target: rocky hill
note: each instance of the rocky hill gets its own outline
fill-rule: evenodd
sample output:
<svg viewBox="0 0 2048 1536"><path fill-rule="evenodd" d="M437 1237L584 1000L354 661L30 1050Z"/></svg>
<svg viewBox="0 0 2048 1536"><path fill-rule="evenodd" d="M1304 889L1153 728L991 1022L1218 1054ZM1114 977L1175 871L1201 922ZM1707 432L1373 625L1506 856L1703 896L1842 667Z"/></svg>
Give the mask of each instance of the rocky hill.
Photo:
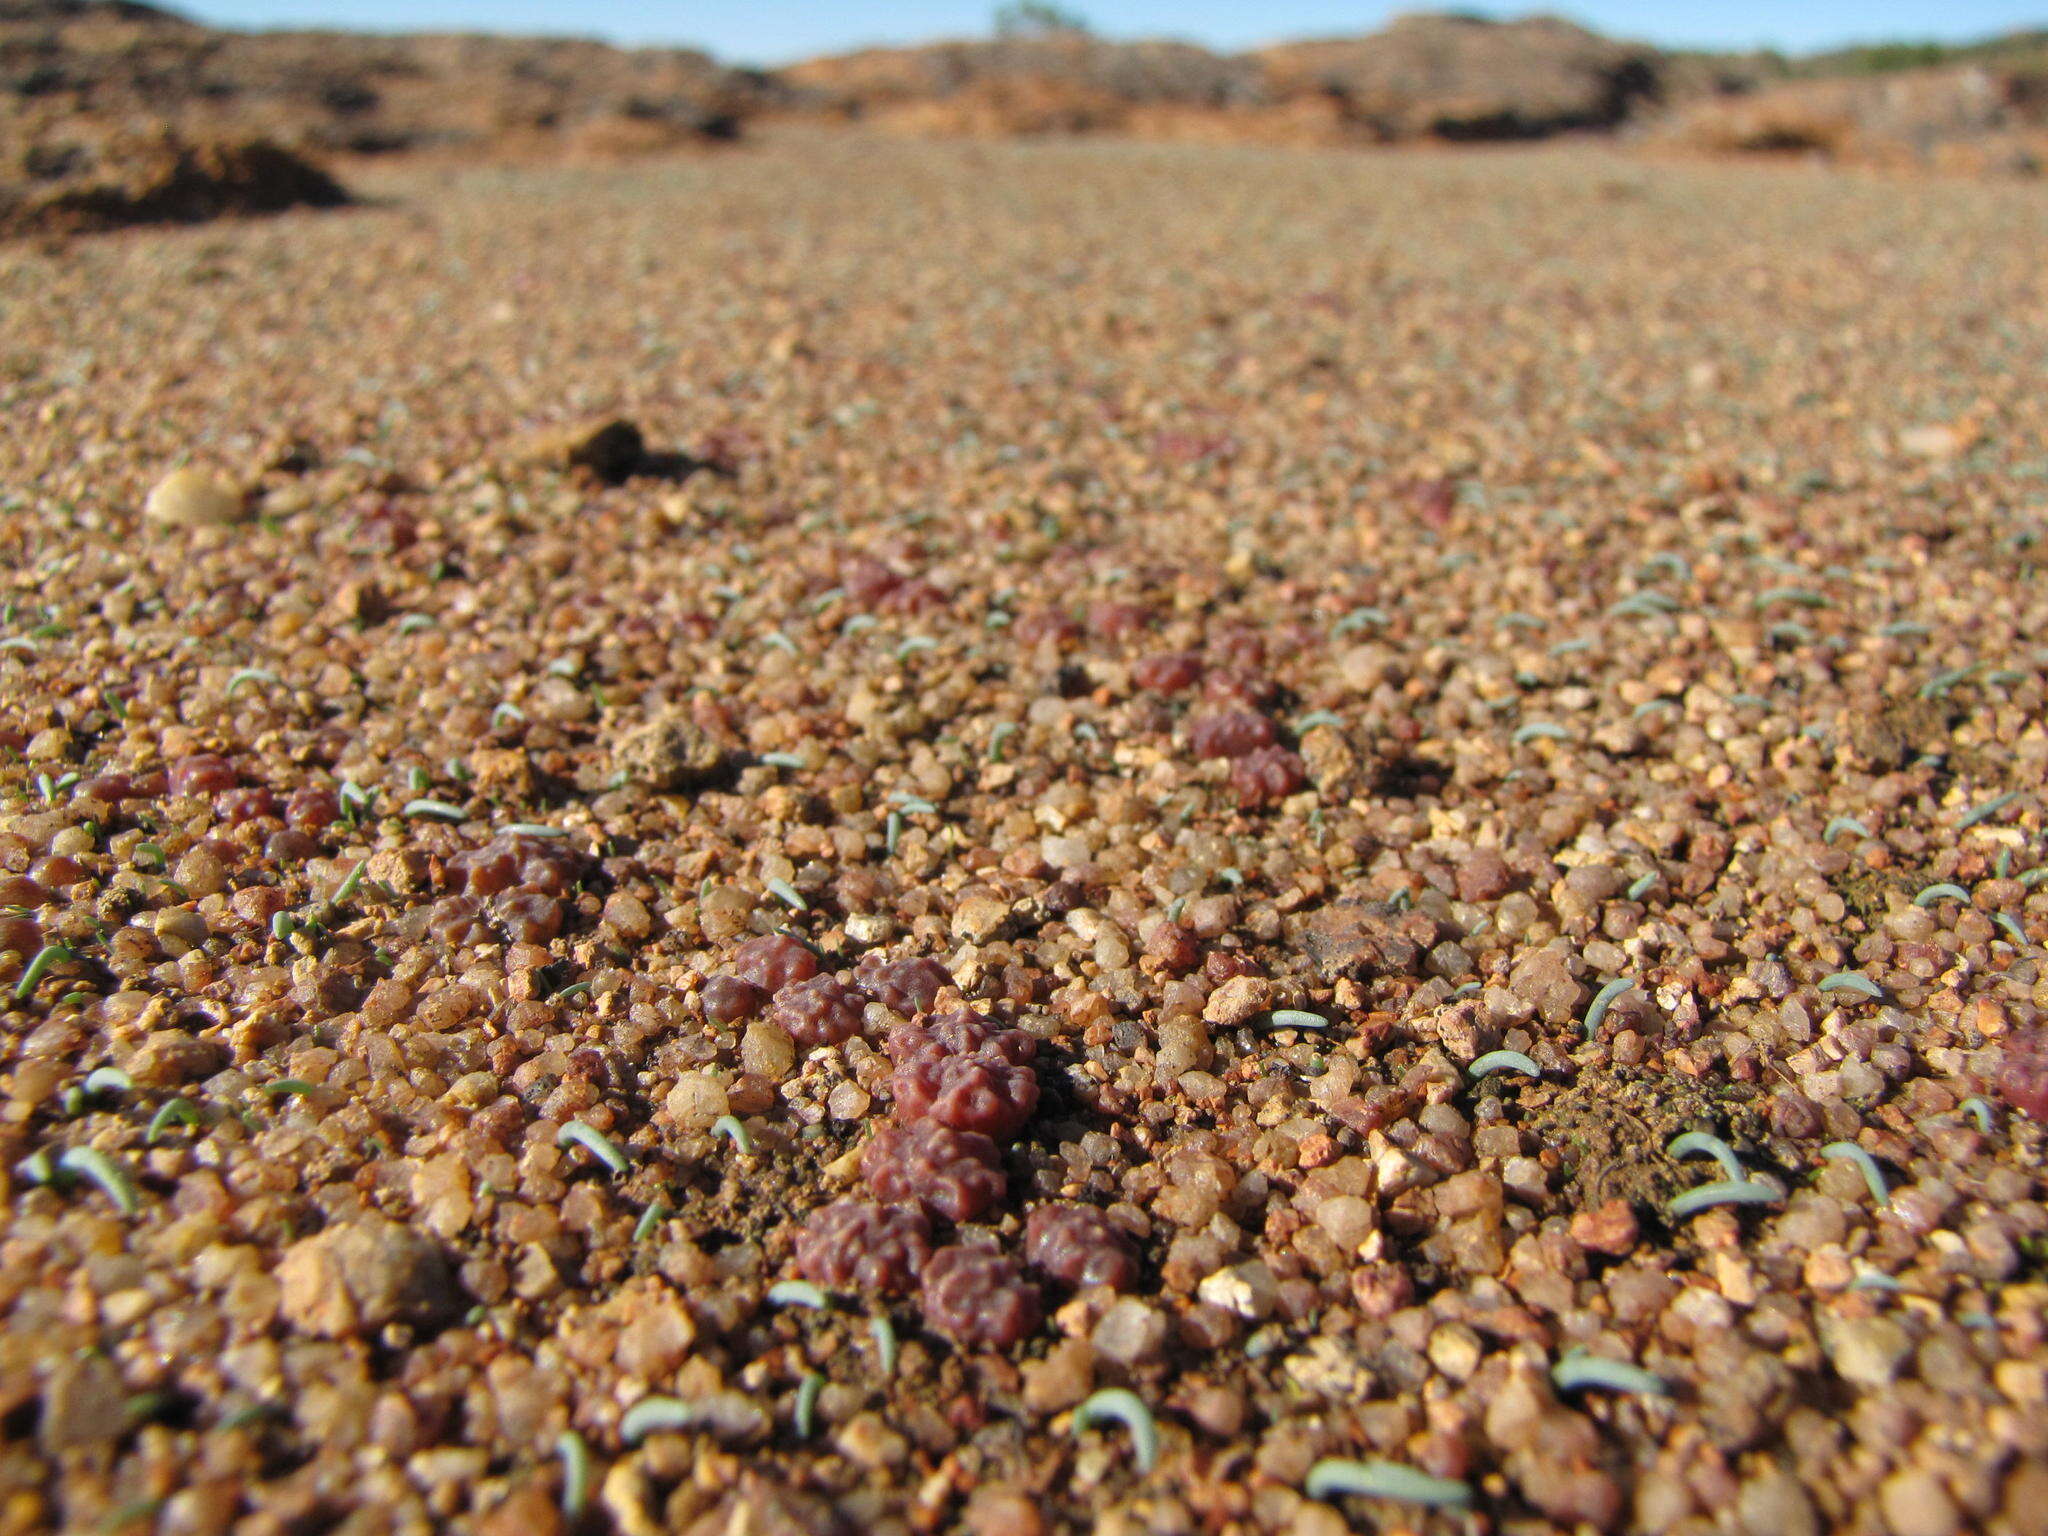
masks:
<svg viewBox="0 0 2048 1536"><path fill-rule="evenodd" d="M147 122L189 135L260 135L294 148L329 153L461 146L544 134L603 142L673 143L730 136L764 97L763 79L722 67L700 52L678 49L625 50L590 41L465 35L374 36L325 32L244 33L203 27L167 11L123 0L13 0L0 4L0 132L41 135L62 124Z"/></svg>
<svg viewBox="0 0 2048 1536"><path fill-rule="evenodd" d="M1788 79L1747 92L1700 97L1651 123L1645 137L1651 146L1685 152L1797 155L1886 169L2033 175L2048 165L2048 71L1988 63L1967 63L1821 78Z"/></svg>
<svg viewBox="0 0 2048 1536"><path fill-rule="evenodd" d="M1185 44L1160 41L1110 42L1076 31L863 52L807 62L780 72L793 109L916 131L996 134L1112 130L1168 137L1204 133L1223 136L1381 142L1427 137L1461 140L1536 137L1568 129L1614 127L1663 94L1664 62L1654 49L1608 39L1548 16L1501 22L1449 15L1414 15L1371 35L1294 43L1240 55L1219 55Z"/></svg>
<svg viewBox="0 0 2048 1536"><path fill-rule="evenodd" d="M1372 35L1291 43L1255 53L1268 93L1283 98L1322 96L1342 103L1347 117L1381 140L1429 137L1451 140L1531 138L1576 129L1610 129L1662 99L1665 61L1648 46L1618 42L1557 18L1540 16L1509 22L1445 15L1409 15Z"/></svg>

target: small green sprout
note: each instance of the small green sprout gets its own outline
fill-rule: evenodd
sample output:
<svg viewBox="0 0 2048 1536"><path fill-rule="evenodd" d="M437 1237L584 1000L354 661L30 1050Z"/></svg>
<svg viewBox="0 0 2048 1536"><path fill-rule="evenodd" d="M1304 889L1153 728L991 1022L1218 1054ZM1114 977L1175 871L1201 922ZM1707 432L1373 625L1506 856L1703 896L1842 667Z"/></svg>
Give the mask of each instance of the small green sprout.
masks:
<svg viewBox="0 0 2048 1536"><path fill-rule="evenodd" d="M1881 1207L1889 1205L1889 1187L1880 1167L1868 1151L1852 1142L1837 1141L1820 1148L1820 1155L1826 1159L1848 1161L1855 1165L1861 1173L1875 1203Z"/></svg>
<svg viewBox="0 0 2048 1536"><path fill-rule="evenodd" d="M776 1307L789 1307L793 1306L822 1311L831 1310L832 1302L830 1296L813 1282L800 1280L785 1280L770 1286L765 1295L766 1304Z"/></svg>
<svg viewBox="0 0 2048 1536"><path fill-rule="evenodd" d="M658 1199L647 1206L633 1228L631 1240L635 1245L645 1241L667 1217L670 1213L666 1204Z"/></svg>
<svg viewBox="0 0 2048 1536"><path fill-rule="evenodd" d="M1980 670L1982 663L1973 663L1964 667L1939 673L1921 686L1916 695L1923 700L1944 697L1956 686L1968 680Z"/></svg>
<svg viewBox="0 0 2048 1536"><path fill-rule="evenodd" d="M1109 1388L1095 1392L1075 1409L1072 1419L1072 1431L1078 1436L1106 1419L1121 1423L1129 1433L1137 1466L1141 1473L1150 1473L1157 1465L1160 1449L1159 1430L1151 1410L1135 1393L1123 1388Z"/></svg>
<svg viewBox="0 0 2048 1536"><path fill-rule="evenodd" d="M1324 1015L1306 1010L1286 1008L1272 1010L1269 1016L1272 1027L1279 1029L1285 1028L1319 1030L1329 1028L1330 1020Z"/></svg>
<svg viewBox="0 0 2048 1536"><path fill-rule="evenodd" d="M1594 1387L1620 1392L1654 1396L1668 1396L1670 1389L1661 1377L1630 1363L1593 1355L1582 1349L1572 1349L1561 1357L1552 1368L1551 1376L1554 1388L1561 1393Z"/></svg>
<svg viewBox="0 0 2048 1536"><path fill-rule="evenodd" d="M1957 822L1958 831L1966 831L1991 819L2020 797L2020 791L2012 791L1998 796L1981 804L1970 810Z"/></svg>
<svg viewBox="0 0 2048 1536"><path fill-rule="evenodd" d="M1613 1003L1637 984L1635 978L1626 976L1613 979L1603 985L1595 995L1585 1015L1584 1028L1586 1039L1593 1039Z"/></svg>
<svg viewBox="0 0 2048 1536"><path fill-rule="evenodd" d="M1353 633L1370 625L1383 627L1389 623L1389 616L1383 609L1367 606L1355 609L1338 619L1331 628L1334 635L1344 635Z"/></svg>
<svg viewBox="0 0 2048 1536"><path fill-rule="evenodd" d="M24 1000L32 994L37 986L56 965L71 962L77 958L75 952L64 942L52 942L38 950L20 976L13 991L15 1001Z"/></svg>
<svg viewBox="0 0 2048 1536"><path fill-rule="evenodd" d="M1926 907L1943 900L1970 902L1970 892L1955 883L1943 882L1927 886L1914 896L1913 905L1917 907Z"/></svg>
<svg viewBox="0 0 2048 1536"><path fill-rule="evenodd" d="M573 1521L580 1518L587 1506L593 1475L592 1459L587 1445L582 1436L573 1430L564 1430L556 1439L556 1449L563 1463L564 1477L560 1506L564 1515Z"/></svg>
<svg viewBox="0 0 2048 1536"><path fill-rule="evenodd" d="M711 1136L724 1136L729 1139L738 1153L745 1156L753 1156L756 1144L746 1126L735 1116L728 1114L719 1116L709 1128Z"/></svg>
<svg viewBox="0 0 2048 1536"><path fill-rule="evenodd" d="M199 1112L189 1099L182 1097L175 1097L162 1104L153 1115L145 1131L144 1140L146 1146L156 1146L172 1123L194 1128L202 1124Z"/></svg>
<svg viewBox="0 0 2048 1536"><path fill-rule="evenodd" d="M1303 1487L1308 1498L1322 1500L1345 1496L1373 1497L1442 1508L1462 1509L1471 1505L1474 1495L1471 1485L1461 1480L1434 1477L1408 1466L1381 1460L1348 1460L1325 1458L1312 1466Z"/></svg>
<svg viewBox="0 0 2048 1536"><path fill-rule="evenodd" d="M870 1335L876 1346L878 1362L884 1379L892 1378L896 1371L900 1348L897 1334L892 1321L886 1312L878 1311L871 1315L869 1322Z"/></svg>
<svg viewBox="0 0 2048 1536"><path fill-rule="evenodd" d="M556 1135L556 1146L565 1146L572 1142L583 1146L603 1163L615 1177L623 1177L631 1170L627 1158L610 1138L581 1120L571 1120L562 1126Z"/></svg>
<svg viewBox="0 0 2048 1536"><path fill-rule="evenodd" d="M104 1066L95 1069L86 1076L83 1083L83 1093L87 1100L102 1095L124 1093L133 1090L134 1084L129 1074L116 1067Z"/></svg>
<svg viewBox="0 0 2048 1536"><path fill-rule="evenodd" d="M1758 611L1781 603L1804 608L1815 609L1830 607L1832 603L1826 597L1809 589L1787 586L1782 586L1769 589L1753 598L1753 608Z"/></svg>
<svg viewBox="0 0 2048 1536"><path fill-rule="evenodd" d="M1690 565L1682 556L1672 552L1659 552L1646 559L1635 573L1637 580L1653 580L1664 573L1682 581L1690 581L1692 573Z"/></svg>
<svg viewBox="0 0 2048 1536"><path fill-rule="evenodd" d="M824 1384L824 1378L816 1372L806 1372L799 1385L794 1406L793 1425L798 1438L808 1440L814 1432L817 1400Z"/></svg>
<svg viewBox="0 0 2048 1536"><path fill-rule="evenodd" d="M1682 1220L1709 1208L1731 1204L1773 1204L1783 1199L1782 1193L1774 1184L1751 1178L1717 1181L1689 1190L1670 1201L1666 1208L1667 1215L1672 1221Z"/></svg>
<svg viewBox="0 0 2048 1536"><path fill-rule="evenodd" d="M1694 1130L1684 1133L1673 1139L1666 1148L1666 1155L1676 1160L1695 1155L1706 1155L1714 1158L1728 1180L1740 1180L1747 1177L1747 1172L1736 1153L1724 1139L1706 1132Z"/></svg>
<svg viewBox="0 0 2048 1536"><path fill-rule="evenodd" d="M1477 1081L1505 1070L1521 1072L1533 1078L1540 1078L1542 1074L1541 1065L1524 1052L1502 1049L1484 1053L1469 1064L1467 1071L1470 1079Z"/></svg>
<svg viewBox="0 0 2048 1536"><path fill-rule="evenodd" d="M344 878L329 899L329 905L337 905L347 902L355 895L363 880L368 860L366 859L357 863Z"/></svg>
<svg viewBox="0 0 2048 1536"><path fill-rule="evenodd" d="M619 1431L622 1440L629 1446L638 1446L649 1434L689 1430L700 1421L702 1411L699 1407L670 1396L651 1396L636 1403L620 1418Z"/></svg>
<svg viewBox="0 0 2048 1536"><path fill-rule="evenodd" d="M418 798L407 801L400 813L407 818L427 817L452 822L459 822L466 819L466 812L460 807L441 800L426 798Z"/></svg>
<svg viewBox="0 0 2048 1536"><path fill-rule="evenodd" d="M1611 617L1646 617L1669 614L1678 611L1682 606L1665 593L1646 589L1614 603L1606 610Z"/></svg>
<svg viewBox="0 0 2048 1536"><path fill-rule="evenodd" d="M73 1147L62 1153L56 1161L57 1169L84 1177L99 1187L123 1216L135 1216L139 1210L139 1200L133 1184L125 1172L102 1151L89 1147Z"/></svg>

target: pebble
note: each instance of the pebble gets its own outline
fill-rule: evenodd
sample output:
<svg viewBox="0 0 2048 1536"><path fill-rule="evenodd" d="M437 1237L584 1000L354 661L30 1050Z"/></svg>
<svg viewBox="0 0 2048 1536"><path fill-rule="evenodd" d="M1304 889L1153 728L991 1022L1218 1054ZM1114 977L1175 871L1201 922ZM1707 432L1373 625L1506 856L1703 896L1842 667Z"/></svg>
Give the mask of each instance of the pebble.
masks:
<svg viewBox="0 0 2048 1536"><path fill-rule="evenodd" d="M1096 1350L1088 1340L1068 1339L1055 1344L1041 1360L1027 1363L1022 1369L1024 1401L1035 1413L1048 1414L1062 1411L1079 1403L1093 1387Z"/></svg>
<svg viewBox="0 0 2048 1536"><path fill-rule="evenodd" d="M1932 1472L1916 1468L1907 1468L1888 1476L1880 1487L1879 1500L1890 1536L1952 1536L1962 1529L1962 1515L1941 1480Z"/></svg>
<svg viewBox="0 0 2048 1536"><path fill-rule="evenodd" d="M1590 1251L1617 1257L1624 1255L1634 1248L1639 1238L1638 1222L1633 1210L1625 1200L1614 1199L1572 1216L1569 1226L1571 1237Z"/></svg>
<svg viewBox="0 0 2048 1536"><path fill-rule="evenodd" d="M1824 1313L1819 1324L1820 1341L1835 1372L1853 1385L1871 1389L1888 1387L1893 1383L1912 1348L1911 1338L1902 1326L1888 1316L1848 1317Z"/></svg>
<svg viewBox="0 0 2048 1536"><path fill-rule="evenodd" d="M1248 1319L1262 1320L1272 1314L1278 1299L1277 1283L1269 1267L1262 1262L1252 1261L1212 1273L1201 1280L1197 1287L1197 1296L1203 1301Z"/></svg>
<svg viewBox="0 0 2048 1536"><path fill-rule="evenodd" d="M590 419L538 430L516 443L512 457L520 461L565 471L581 469L608 483L624 480L641 467L647 456L642 430L630 420L614 417Z"/></svg>
<svg viewBox="0 0 2048 1536"><path fill-rule="evenodd" d="M703 1132L730 1110L728 1094L725 1085L708 1073L692 1071L683 1074L664 1099L664 1108L679 1130L688 1133Z"/></svg>
<svg viewBox="0 0 2048 1536"><path fill-rule="evenodd" d="M1736 1507L1737 1518L1747 1536L1816 1536L1819 1527L1811 1499L1796 1477L1781 1469L1766 1469L1743 1483Z"/></svg>
<svg viewBox="0 0 2048 1536"><path fill-rule="evenodd" d="M1162 1355L1168 1334L1168 1323L1158 1308L1134 1297L1122 1297L1111 1306L1096 1325L1090 1338L1096 1353L1127 1367L1150 1363Z"/></svg>
<svg viewBox="0 0 2048 1536"><path fill-rule="evenodd" d="M54 1364L43 1388L36 1438L46 1452L57 1453L95 1446L112 1440L126 1428L125 1393L121 1377L113 1362L96 1353L61 1358Z"/></svg>
<svg viewBox="0 0 2048 1536"><path fill-rule="evenodd" d="M1205 1004L1202 1016L1207 1023L1227 1028L1241 1026L1273 1006L1274 992L1273 983L1261 977L1241 976L1229 979L1216 988Z"/></svg>
<svg viewBox="0 0 2048 1536"><path fill-rule="evenodd" d="M669 710L622 731L612 745L611 760L614 771L661 793L699 789L713 781L724 766L725 754L718 742L681 711Z"/></svg>
<svg viewBox="0 0 2048 1536"><path fill-rule="evenodd" d="M428 1236L378 1216L366 1216L300 1240L287 1248L277 1267L284 1321L301 1331L333 1338L346 1338L397 1322L425 1325L444 1320L460 1302L442 1250Z"/></svg>
<svg viewBox="0 0 2048 1536"><path fill-rule="evenodd" d="M952 933L956 938L975 943L984 943L995 937L1010 919L1011 909L1007 903L988 896L972 896L961 901L955 909L952 921Z"/></svg>
<svg viewBox="0 0 2048 1536"><path fill-rule="evenodd" d="M143 509L145 520L166 527L191 528L228 526L244 521L250 515L245 496L217 473L197 466L183 466L168 473L150 490Z"/></svg>

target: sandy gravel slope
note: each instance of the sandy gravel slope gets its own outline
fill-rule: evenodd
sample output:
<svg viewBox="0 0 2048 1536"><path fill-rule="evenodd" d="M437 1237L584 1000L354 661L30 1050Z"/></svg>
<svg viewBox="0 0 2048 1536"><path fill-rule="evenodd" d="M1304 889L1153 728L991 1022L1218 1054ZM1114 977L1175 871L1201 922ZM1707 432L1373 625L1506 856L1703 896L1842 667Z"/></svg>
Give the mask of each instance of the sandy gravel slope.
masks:
<svg viewBox="0 0 2048 1536"><path fill-rule="evenodd" d="M1788 168L1650 166L1591 149L1368 155L1110 144L935 145L784 133L723 155L599 170L362 168L364 207L0 252L0 1532L1122 1531L2032 1532L2048 1510L2042 1137L2043 739L2043 191L1893 182ZM545 428L631 420L587 454Z"/></svg>

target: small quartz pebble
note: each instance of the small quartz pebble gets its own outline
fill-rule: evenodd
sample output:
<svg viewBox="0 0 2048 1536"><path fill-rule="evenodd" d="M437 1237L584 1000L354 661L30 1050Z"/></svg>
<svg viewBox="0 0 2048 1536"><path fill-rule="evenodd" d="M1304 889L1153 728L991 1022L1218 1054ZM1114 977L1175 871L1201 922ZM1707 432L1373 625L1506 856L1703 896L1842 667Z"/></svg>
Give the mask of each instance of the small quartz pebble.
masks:
<svg viewBox="0 0 2048 1536"><path fill-rule="evenodd" d="M245 521L250 514L244 494L214 471L190 465L169 471L150 491L144 505L144 518L163 527L191 528L228 526Z"/></svg>
<svg viewBox="0 0 2048 1536"><path fill-rule="evenodd" d="M1885 1316L1857 1317L1824 1317L1820 1331L1821 1345L1837 1374L1856 1386L1873 1389L1887 1387L1895 1380L1911 1348L1911 1339L1897 1321Z"/></svg>
<svg viewBox="0 0 2048 1536"><path fill-rule="evenodd" d="M708 1130L713 1123L729 1112L729 1096L724 1085L707 1073L690 1072L682 1075L664 1098L664 1109L680 1131L699 1132Z"/></svg>
<svg viewBox="0 0 2048 1536"><path fill-rule="evenodd" d="M459 1295L442 1249L428 1236L378 1216L359 1218L298 1241L286 1250L277 1268L282 1313L286 1324L309 1334L345 1339L397 1321L423 1325L446 1319L458 1304Z"/></svg>
<svg viewBox="0 0 2048 1536"><path fill-rule="evenodd" d="M1208 1023L1227 1028L1245 1024L1271 1008L1275 994L1272 983L1263 978L1239 975L1223 982L1210 996L1203 1009L1203 1018Z"/></svg>
<svg viewBox="0 0 2048 1536"><path fill-rule="evenodd" d="M1157 1306L1135 1297L1126 1297L1119 1300L1106 1311L1093 1330L1091 1340L1098 1353L1125 1366L1141 1365L1156 1359L1164 1349L1168 1335L1168 1321Z"/></svg>

